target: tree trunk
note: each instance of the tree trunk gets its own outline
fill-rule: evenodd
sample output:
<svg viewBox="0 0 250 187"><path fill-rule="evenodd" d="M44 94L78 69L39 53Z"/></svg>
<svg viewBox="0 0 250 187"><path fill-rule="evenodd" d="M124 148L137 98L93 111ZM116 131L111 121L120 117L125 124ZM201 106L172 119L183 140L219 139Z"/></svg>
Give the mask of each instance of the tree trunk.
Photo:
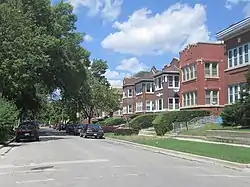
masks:
<svg viewBox="0 0 250 187"><path fill-rule="evenodd" d="M189 130L188 128L188 124L187 120L185 124L186 126L186 130L188 131Z"/></svg>
<svg viewBox="0 0 250 187"><path fill-rule="evenodd" d="M91 124L91 121L92 117L88 117L88 124Z"/></svg>

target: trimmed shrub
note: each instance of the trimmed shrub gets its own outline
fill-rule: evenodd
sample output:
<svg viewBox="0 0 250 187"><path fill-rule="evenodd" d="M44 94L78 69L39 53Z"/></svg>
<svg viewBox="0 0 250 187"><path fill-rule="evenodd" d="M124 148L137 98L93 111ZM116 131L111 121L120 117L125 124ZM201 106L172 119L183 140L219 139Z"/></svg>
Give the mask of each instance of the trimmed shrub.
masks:
<svg viewBox="0 0 250 187"><path fill-rule="evenodd" d="M113 126L120 125L126 123L126 120L123 118L117 118L113 117L115 118L108 118L100 123L100 125L105 126Z"/></svg>
<svg viewBox="0 0 250 187"><path fill-rule="evenodd" d="M239 125L244 124L243 117L244 119L244 112L245 112L243 108L241 103L236 103L232 105L230 105L225 107L221 114L222 120L222 125L225 126L235 126Z"/></svg>
<svg viewBox="0 0 250 187"><path fill-rule="evenodd" d="M185 110L181 111L174 111L161 113L155 118L153 122L155 130L157 135L162 136L167 132L172 130L173 126L172 127L172 123L177 122L187 122L193 119L193 118L206 116L210 115L210 113L209 111L201 110Z"/></svg>
<svg viewBox="0 0 250 187"><path fill-rule="evenodd" d="M117 128L118 127L110 126L102 126L103 131L106 133L114 133L114 132Z"/></svg>
<svg viewBox="0 0 250 187"><path fill-rule="evenodd" d="M13 134L13 129L17 121L19 112L14 104L5 100L1 99L0 100L0 142L3 142L8 139L11 134L12 132Z"/></svg>
<svg viewBox="0 0 250 187"><path fill-rule="evenodd" d="M157 114L144 114L140 115L136 117L130 121L130 124L133 129L139 130L151 127L153 126L153 123L152 123L155 118L156 118Z"/></svg>
<svg viewBox="0 0 250 187"><path fill-rule="evenodd" d="M121 136L130 135L138 135L139 131L135 129L125 128L118 128L114 130L114 135L123 135Z"/></svg>

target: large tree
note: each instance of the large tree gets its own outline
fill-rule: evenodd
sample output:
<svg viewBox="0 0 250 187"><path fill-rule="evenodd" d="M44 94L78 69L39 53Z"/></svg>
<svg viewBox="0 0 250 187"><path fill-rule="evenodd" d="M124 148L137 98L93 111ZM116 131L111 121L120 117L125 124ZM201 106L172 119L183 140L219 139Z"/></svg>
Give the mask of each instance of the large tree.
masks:
<svg viewBox="0 0 250 187"><path fill-rule="evenodd" d="M31 111L33 116L38 112L41 107L41 101L40 94L48 94L57 88L61 89L63 96L67 97L71 94L78 91L80 86L86 79L85 67L89 64L89 52L80 46L83 41L83 34L75 31L76 16L72 13L73 9L71 5L62 1L52 7L50 0L10 0L6 1L2 0L0 3L0 46L1 50L0 57L0 91L3 97L9 100L14 100L18 108L25 114Z"/></svg>

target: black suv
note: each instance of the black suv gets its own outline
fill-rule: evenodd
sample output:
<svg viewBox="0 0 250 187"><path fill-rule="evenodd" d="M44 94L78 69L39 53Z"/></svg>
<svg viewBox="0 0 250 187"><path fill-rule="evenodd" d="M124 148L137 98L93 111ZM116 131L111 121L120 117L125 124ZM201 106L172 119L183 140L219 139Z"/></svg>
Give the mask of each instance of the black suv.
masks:
<svg viewBox="0 0 250 187"><path fill-rule="evenodd" d="M85 137L85 138L89 137L93 137L102 139L104 136L104 132L100 125L96 124L87 124L84 129L83 127L80 131L80 137Z"/></svg>

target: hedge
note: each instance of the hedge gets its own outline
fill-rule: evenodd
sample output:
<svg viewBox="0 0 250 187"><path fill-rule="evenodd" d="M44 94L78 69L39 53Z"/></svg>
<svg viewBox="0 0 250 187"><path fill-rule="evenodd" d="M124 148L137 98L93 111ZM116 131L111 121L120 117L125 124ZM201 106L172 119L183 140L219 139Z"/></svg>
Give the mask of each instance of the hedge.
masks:
<svg viewBox="0 0 250 187"><path fill-rule="evenodd" d="M108 118L105 120L99 123L100 125L105 126L114 126L124 124L126 123L126 120L123 118L118 118L112 117L114 118Z"/></svg>
<svg viewBox="0 0 250 187"><path fill-rule="evenodd" d="M138 135L139 131L135 129L125 128L118 128L114 130L114 135L123 135L121 136L130 135Z"/></svg>
<svg viewBox="0 0 250 187"><path fill-rule="evenodd" d="M130 124L132 128L138 130L148 128L153 126L153 123L152 123L155 118L156 118L157 114L144 114L140 115L136 117L130 121Z"/></svg>
<svg viewBox="0 0 250 187"><path fill-rule="evenodd" d="M187 122L196 117L201 117L210 115L210 111L202 110L184 110L182 111L177 111L165 112L161 113L154 119L153 124L157 135L162 136L173 128L172 123L177 122Z"/></svg>
<svg viewBox="0 0 250 187"><path fill-rule="evenodd" d="M117 128L118 127L110 126L102 126L102 128L105 134L106 133L114 133L114 132Z"/></svg>
<svg viewBox="0 0 250 187"><path fill-rule="evenodd" d="M12 102L7 101L3 99L0 99L0 143L2 143L8 139L9 137L13 132L13 128L18 118L19 112L16 107Z"/></svg>

